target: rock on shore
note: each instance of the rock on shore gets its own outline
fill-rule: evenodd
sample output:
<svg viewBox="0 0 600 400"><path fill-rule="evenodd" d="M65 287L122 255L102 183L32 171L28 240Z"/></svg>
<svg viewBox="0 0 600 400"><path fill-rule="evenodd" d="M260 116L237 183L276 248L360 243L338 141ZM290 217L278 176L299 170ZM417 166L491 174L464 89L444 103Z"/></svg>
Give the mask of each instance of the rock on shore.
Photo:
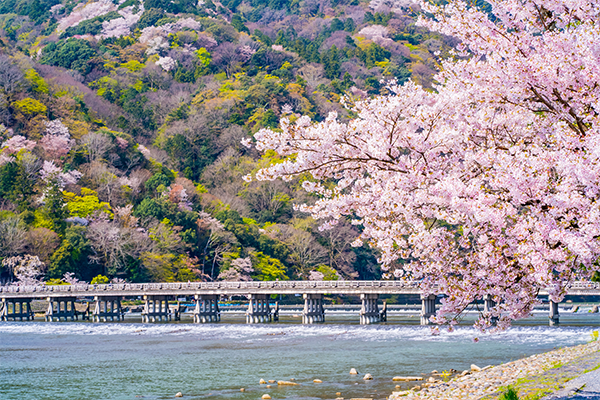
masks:
<svg viewBox="0 0 600 400"><path fill-rule="evenodd" d="M489 366L478 371L474 371L470 374L458 377L448 382L424 383L421 391L409 390L392 393L388 400L420 399L425 400L476 400L499 391L500 387L514 384L519 378L539 374L559 363L564 364L585 355L600 351L600 341L586 344L547 352L493 367Z"/></svg>

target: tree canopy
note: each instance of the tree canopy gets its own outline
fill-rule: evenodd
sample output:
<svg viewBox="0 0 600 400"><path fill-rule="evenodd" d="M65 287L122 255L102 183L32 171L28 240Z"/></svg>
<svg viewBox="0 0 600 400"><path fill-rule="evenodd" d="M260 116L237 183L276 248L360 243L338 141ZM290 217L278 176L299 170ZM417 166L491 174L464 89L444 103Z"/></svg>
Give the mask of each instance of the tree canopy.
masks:
<svg viewBox="0 0 600 400"><path fill-rule="evenodd" d="M302 187L321 198L314 204L301 207L330 228L347 216L363 230L355 245L366 241L381 251L380 260L393 276L419 280L426 293L446 293L435 321L452 325L468 304L490 294L496 303L491 313L482 315L476 325L487 330L498 317L498 328L505 328L512 320L530 315L540 289L549 288L552 301L562 300L567 285L577 279L589 279L598 268L600 221L598 203L600 123L598 110L600 67L597 44L600 37L597 1L543 1L489 1L492 14L461 1L449 1L446 5L420 4L426 13L419 18L419 25L461 40L455 53L443 60L432 91L412 82L388 85L391 95L356 102L350 107L356 117L346 122L333 113L323 122L313 122L307 117L282 119L280 129L264 129L255 134L258 150L273 149L284 161L258 171L254 176L261 180L309 175Z"/></svg>

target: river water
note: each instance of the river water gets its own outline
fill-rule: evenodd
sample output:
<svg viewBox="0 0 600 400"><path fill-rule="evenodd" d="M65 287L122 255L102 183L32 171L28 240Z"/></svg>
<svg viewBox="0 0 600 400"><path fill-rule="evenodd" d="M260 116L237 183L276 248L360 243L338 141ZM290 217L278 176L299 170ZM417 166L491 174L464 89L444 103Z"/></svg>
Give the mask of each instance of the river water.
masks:
<svg viewBox="0 0 600 400"><path fill-rule="evenodd" d="M561 327L547 327L547 314L539 314L500 334L482 335L465 324L452 333L443 331L434 337L429 328L419 326L417 316L391 315L387 324L364 326L357 325L357 315L328 315L325 324L309 326L298 324L298 318L284 315L279 323L246 326L241 315L224 315L219 324L196 325L184 322L145 324L130 319L120 323L63 322L0 322L0 399L38 400L49 399L171 399L180 391L184 399L239 400L260 399L266 392L274 399L335 399L340 392L342 397L385 399L394 389L393 376L419 375L433 370L468 369L472 363L482 366L506 362L562 346L571 346L589 341L591 332L600 325L600 315L582 312L575 314L561 313ZM295 380L299 386L258 385L261 378L267 380ZM365 373L373 374L373 381L362 381ZM350 368L356 368L360 375L349 375ZM324 383L313 383L313 379L320 379Z"/></svg>

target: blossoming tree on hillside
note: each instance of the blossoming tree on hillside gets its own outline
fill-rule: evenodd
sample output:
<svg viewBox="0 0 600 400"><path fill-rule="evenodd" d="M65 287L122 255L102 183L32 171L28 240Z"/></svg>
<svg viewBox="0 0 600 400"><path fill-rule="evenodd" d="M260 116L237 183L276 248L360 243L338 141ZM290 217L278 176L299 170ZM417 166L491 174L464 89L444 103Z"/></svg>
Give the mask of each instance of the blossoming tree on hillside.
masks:
<svg viewBox="0 0 600 400"><path fill-rule="evenodd" d="M286 160L258 172L254 178L264 180L310 174L303 188L320 196L315 205L300 208L325 221L325 228L348 216L364 229L356 244L367 241L381 250L381 263L397 276L420 280L426 293L447 293L435 321L452 325L468 304L490 294L497 304L490 314L482 315L476 325L486 330L495 316L501 330L513 320L530 315L540 288L549 287L553 301L561 300L566 286L575 279L587 279L598 268L600 224L599 194L600 113L600 0L491 0L493 19L480 10L456 0L442 7L424 3L421 8L432 17L419 19L422 26L462 40L457 54L442 63L434 93L411 83L390 87L392 95L359 102L354 106L356 118L342 123L334 113L321 123L312 123L308 117L281 120L281 130L262 129L255 136L258 150L273 149Z"/></svg>

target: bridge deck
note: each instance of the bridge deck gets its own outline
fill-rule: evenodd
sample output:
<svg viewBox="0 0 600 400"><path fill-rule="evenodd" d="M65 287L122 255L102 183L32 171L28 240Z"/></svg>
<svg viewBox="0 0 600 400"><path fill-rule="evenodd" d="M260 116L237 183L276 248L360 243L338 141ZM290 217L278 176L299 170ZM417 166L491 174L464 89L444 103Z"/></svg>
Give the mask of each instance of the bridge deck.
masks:
<svg viewBox="0 0 600 400"><path fill-rule="evenodd" d="M372 294L422 294L419 282L411 281L271 281L227 282L220 282L160 283L136 283L93 285L84 284L52 286L0 286L0 298L41 298L75 296L79 297L98 296L118 296L131 297L147 295L178 296L205 295L223 295L274 294L340 294L349 295ZM568 295L600 295L600 283L590 282L574 282L568 289ZM539 295L548 295L548 290L541 289Z"/></svg>

